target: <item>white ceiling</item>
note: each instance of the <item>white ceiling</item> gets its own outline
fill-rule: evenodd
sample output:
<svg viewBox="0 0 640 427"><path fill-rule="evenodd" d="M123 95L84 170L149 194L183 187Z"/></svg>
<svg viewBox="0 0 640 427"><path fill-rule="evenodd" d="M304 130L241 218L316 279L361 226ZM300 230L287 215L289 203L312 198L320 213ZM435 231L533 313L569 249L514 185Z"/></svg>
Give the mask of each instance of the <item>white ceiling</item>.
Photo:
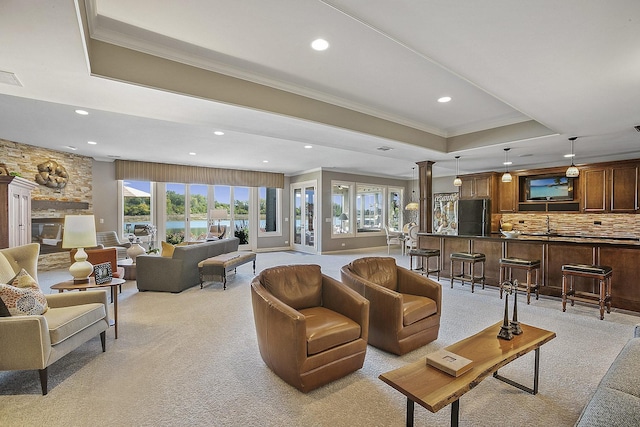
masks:
<svg viewBox="0 0 640 427"><path fill-rule="evenodd" d="M640 157L640 134L632 128L640 123L640 2L634 0L455 1L445 0L242 0L193 0L178 2L167 0L87 0L90 38L311 98L396 123L434 137L423 143L387 137L377 129L354 129L271 112L268 106L259 110L199 96L178 94L158 85L154 88L96 75L83 39L82 9L72 0L34 1L6 0L0 2L0 70L15 75L21 86L12 85L0 72L0 138L63 151L77 146L75 153L107 161L114 158L279 172L291 175L321 167L364 174L411 178L414 161L435 160L434 177L455 174L455 155L460 155L460 173L503 170L504 148L511 148L512 170L565 165L570 136L576 136L576 164ZM506 137L500 128L530 121L548 130L534 138L515 132ZM318 36L327 39L331 46L325 53L312 51L308 44ZM435 100L446 94L454 99L443 105ZM90 111L88 117L74 114L76 107ZM225 136L213 136L214 129L225 131Z"/></svg>

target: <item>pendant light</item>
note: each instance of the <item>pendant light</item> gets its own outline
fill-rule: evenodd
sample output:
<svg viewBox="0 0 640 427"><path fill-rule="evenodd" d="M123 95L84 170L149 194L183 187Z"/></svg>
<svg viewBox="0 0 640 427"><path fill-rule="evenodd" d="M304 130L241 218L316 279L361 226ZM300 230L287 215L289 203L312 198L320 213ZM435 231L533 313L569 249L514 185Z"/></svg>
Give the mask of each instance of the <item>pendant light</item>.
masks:
<svg viewBox="0 0 640 427"><path fill-rule="evenodd" d="M574 136L575 137L570 137L569 140L571 143L571 165L566 171L566 177L575 178L579 176L579 170L574 164L574 141L578 138Z"/></svg>
<svg viewBox="0 0 640 427"><path fill-rule="evenodd" d="M455 156L456 160L456 176L453 183L454 186L458 187L462 186L462 181L460 177L459 176L459 160L460 156Z"/></svg>
<svg viewBox="0 0 640 427"><path fill-rule="evenodd" d="M512 176L509 172L508 167L508 165L512 163L508 161L508 153L510 149L511 148L506 148L504 149L505 153L505 161L504 163L505 167L505 171L501 178L502 182L507 183L513 182L512 181Z"/></svg>
<svg viewBox="0 0 640 427"><path fill-rule="evenodd" d="M412 195L409 203L405 206L405 210L414 211L420 210L419 209L419 204L415 199L415 167L413 167L412 170Z"/></svg>

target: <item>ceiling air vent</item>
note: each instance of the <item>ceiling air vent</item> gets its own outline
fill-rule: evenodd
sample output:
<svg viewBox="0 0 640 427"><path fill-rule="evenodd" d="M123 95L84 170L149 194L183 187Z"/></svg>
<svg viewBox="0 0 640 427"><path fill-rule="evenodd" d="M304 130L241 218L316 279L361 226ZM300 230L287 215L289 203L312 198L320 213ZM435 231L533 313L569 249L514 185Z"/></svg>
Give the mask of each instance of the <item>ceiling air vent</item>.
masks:
<svg viewBox="0 0 640 427"><path fill-rule="evenodd" d="M634 127L637 132L640 132L640 125L637 125L635 126Z"/></svg>
<svg viewBox="0 0 640 427"><path fill-rule="evenodd" d="M10 72L0 70L0 83L12 85L22 87L22 85L15 74Z"/></svg>
<svg viewBox="0 0 640 427"><path fill-rule="evenodd" d="M388 151L392 150L392 148L387 146L380 146L382 147L378 147L377 150L382 151Z"/></svg>

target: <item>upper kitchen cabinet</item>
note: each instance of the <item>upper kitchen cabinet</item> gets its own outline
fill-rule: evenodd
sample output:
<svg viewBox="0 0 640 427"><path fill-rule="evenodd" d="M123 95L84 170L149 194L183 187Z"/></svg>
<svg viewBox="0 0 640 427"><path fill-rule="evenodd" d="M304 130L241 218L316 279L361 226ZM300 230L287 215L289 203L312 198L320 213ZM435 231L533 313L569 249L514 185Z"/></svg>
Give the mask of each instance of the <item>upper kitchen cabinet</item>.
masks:
<svg viewBox="0 0 640 427"><path fill-rule="evenodd" d="M491 198L496 194L497 174L493 173L484 173L482 174L477 174L461 176L462 181L462 185L460 188L460 199L476 199Z"/></svg>
<svg viewBox="0 0 640 427"><path fill-rule="evenodd" d="M517 186L518 188L518 177L514 175L511 182L505 182L499 181L498 186L499 192L498 196L499 202L499 213L512 213L517 211L518 193Z"/></svg>
<svg viewBox="0 0 640 427"><path fill-rule="evenodd" d="M591 169L585 169L581 171L581 179L583 186L583 212L603 212L607 210L606 195L607 170L604 168L595 168Z"/></svg>
<svg viewBox="0 0 640 427"><path fill-rule="evenodd" d="M619 163L615 165L583 169L581 173L583 194L583 212L592 212L633 213L638 212L638 163Z"/></svg>

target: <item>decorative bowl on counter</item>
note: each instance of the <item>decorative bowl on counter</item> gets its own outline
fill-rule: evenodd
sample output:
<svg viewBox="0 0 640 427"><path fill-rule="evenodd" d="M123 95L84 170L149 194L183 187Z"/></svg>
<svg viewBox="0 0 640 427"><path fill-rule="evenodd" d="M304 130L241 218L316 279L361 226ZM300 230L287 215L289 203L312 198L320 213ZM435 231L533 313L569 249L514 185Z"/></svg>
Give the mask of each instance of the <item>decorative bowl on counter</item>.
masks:
<svg viewBox="0 0 640 427"><path fill-rule="evenodd" d="M508 231L502 230L501 233L507 238L517 238L521 233L518 231Z"/></svg>

